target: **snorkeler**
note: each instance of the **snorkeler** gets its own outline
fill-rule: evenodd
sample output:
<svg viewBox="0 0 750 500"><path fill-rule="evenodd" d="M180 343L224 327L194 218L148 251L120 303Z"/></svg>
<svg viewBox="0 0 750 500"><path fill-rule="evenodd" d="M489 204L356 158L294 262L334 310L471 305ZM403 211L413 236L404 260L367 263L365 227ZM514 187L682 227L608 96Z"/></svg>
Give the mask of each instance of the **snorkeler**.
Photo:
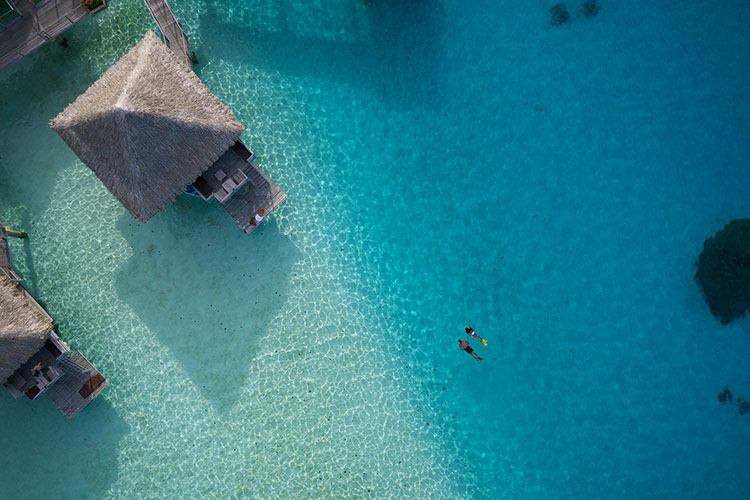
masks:
<svg viewBox="0 0 750 500"><path fill-rule="evenodd" d="M465 329L466 333L471 336L480 341L483 345L487 346L487 341L476 334L475 330L471 327L466 325Z"/></svg>
<svg viewBox="0 0 750 500"><path fill-rule="evenodd" d="M474 357L481 365L483 358L480 358L468 344L468 341L459 339L458 341L459 343L459 347L463 350L470 354L473 358Z"/></svg>

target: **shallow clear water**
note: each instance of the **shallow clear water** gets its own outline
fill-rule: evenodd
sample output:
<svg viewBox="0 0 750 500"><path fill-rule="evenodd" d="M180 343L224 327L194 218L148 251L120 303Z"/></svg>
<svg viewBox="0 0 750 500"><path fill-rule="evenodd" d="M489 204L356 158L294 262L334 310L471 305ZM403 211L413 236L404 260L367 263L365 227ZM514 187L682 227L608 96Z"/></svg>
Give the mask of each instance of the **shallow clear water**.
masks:
<svg viewBox="0 0 750 500"><path fill-rule="evenodd" d="M217 206L183 196L145 225L137 224L46 124L154 26L141 0L118 0L106 12L68 31L69 49L49 45L0 76L0 221L29 232L30 240L10 242L14 266L57 320L62 337L86 355L111 383L74 421L66 421L46 399L31 403L0 394L0 498L132 498L744 498L749 495L750 419L716 400L723 386L750 399L750 323L746 320L723 327L710 315L692 278L702 240L735 217L748 217L750 33L750 9L740 0L686 7L679 2L608 2L593 19L579 15L577 2L569 25L551 27L548 2L460 2L452 0L172 1L200 61L195 71L247 128L243 138L289 198L250 238ZM467 323L489 340L487 347L471 343L486 361L479 366L455 346Z"/></svg>

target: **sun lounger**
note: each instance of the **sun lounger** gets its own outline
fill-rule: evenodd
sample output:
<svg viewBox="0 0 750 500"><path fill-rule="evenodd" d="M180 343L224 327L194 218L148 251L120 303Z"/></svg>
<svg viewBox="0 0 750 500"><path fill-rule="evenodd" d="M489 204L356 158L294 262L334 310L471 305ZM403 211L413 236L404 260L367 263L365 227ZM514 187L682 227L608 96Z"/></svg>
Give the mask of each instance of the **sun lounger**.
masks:
<svg viewBox="0 0 750 500"><path fill-rule="evenodd" d="M213 193L216 199L221 203L222 203L228 199L232 193L232 191L230 191L226 190L222 185L218 190Z"/></svg>
<svg viewBox="0 0 750 500"><path fill-rule="evenodd" d="M236 188L237 184L232 178L228 178L222 183L222 187L228 191L232 191Z"/></svg>

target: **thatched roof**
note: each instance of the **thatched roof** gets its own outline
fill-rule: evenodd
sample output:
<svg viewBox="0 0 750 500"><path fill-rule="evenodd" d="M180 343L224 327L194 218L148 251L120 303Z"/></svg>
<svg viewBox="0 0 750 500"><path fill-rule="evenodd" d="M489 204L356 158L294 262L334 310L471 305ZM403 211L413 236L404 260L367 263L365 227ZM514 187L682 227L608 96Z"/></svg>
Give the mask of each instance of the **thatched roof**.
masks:
<svg viewBox="0 0 750 500"><path fill-rule="evenodd" d="M33 305L27 300L20 290L17 284L14 283L0 270L0 384L5 382L15 371L43 346L53 328L52 323Z"/></svg>
<svg viewBox="0 0 750 500"><path fill-rule="evenodd" d="M145 222L169 203L234 144L243 129L230 110L217 99L200 80L152 31L148 31L143 39L139 42L86 91L49 123L77 155L99 178L112 193L138 220Z"/></svg>

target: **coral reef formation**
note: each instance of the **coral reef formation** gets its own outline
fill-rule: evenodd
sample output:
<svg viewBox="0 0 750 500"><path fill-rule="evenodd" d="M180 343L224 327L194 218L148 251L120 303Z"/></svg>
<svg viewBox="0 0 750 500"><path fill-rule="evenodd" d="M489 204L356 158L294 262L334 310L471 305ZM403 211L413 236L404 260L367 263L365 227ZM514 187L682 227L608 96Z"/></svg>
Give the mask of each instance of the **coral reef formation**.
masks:
<svg viewBox="0 0 750 500"><path fill-rule="evenodd" d="M731 403L733 400L733 396L730 390L725 386L723 390L718 394L718 398L721 403Z"/></svg>
<svg viewBox="0 0 750 500"><path fill-rule="evenodd" d="M601 7L598 4L596 0L586 0L583 7L582 11L585 17L593 17L597 15Z"/></svg>
<svg viewBox="0 0 750 500"><path fill-rule="evenodd" d="M733 396L730 390L725 386L722 391L718 395L718 399L720 403L725 404L733 405ZM738 410L740 415L744 415L750 413L750 401L745 401L743 397L737 397L737 404Z"/></svg>
<svg viewBox="0 0 750 500"><path fill-rule="evenodd" d="M553 6L550 10L551 17L551 21L552 26L559 26L564 24L570 21L570 15L567 9L564 4L560 3Z"/></svg>
<svg viewBox="0 0 750 500"><path fill-rule="evenodd" d="M698 267L695 278L712 313L723 324L727 324L735 319L744 317L750 306L750 219L735 219L714 235L705 240L698 262Z"/></svg>

